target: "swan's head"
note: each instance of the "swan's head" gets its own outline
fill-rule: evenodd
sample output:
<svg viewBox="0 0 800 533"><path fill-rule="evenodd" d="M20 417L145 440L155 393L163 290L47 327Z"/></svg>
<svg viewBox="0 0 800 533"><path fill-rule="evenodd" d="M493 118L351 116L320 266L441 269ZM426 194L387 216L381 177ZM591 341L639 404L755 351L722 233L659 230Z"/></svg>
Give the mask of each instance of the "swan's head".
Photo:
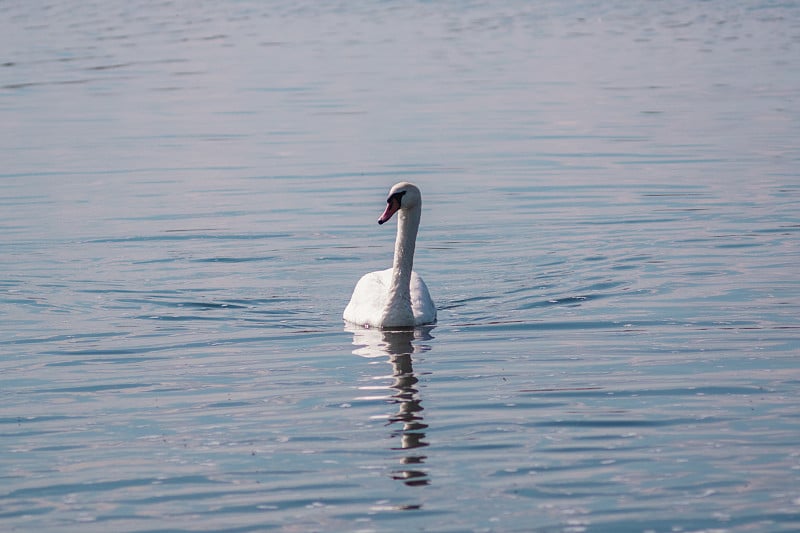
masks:
<svg viewBox="0 0 800 533"><path fill-rule="evenodd" d="M416 185L406 182L401 182L394 185L389 192L387 199L387 206L385 210L378 220L378 224L383 224L391 218L395 212L402 209L407 210L421 207L421 193Z"/></svg>

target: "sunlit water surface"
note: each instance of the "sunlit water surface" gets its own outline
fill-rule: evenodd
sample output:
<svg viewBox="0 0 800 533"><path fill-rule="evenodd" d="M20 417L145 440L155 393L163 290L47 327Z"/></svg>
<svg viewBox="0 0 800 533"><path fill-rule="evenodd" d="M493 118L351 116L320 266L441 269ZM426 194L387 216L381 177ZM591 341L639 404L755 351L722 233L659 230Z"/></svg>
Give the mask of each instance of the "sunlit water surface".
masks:
<svg viewBox="0 0 800 533"><path fill-rule="evenodd" d="M10 2L0 4L0 525L3 531L676 531L795 531L800 529L800 216L800 8L779 2L347 2ZM390 264L394 227L375 225L390 185L405 178L421 185L425 206L415 266L425 278L440 310L437 327L402 333L345 328L340 316L358 276Z"/></svg>

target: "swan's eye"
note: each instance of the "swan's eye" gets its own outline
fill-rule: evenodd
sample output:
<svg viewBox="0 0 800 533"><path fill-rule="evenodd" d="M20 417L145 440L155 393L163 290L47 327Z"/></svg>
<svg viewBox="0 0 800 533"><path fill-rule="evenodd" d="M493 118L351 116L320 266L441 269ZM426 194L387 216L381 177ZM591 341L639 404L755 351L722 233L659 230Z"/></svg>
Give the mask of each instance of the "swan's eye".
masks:
<svg viewBox="0 0 800 533"><path fill-rule="evenodd" d="M406 191L398 191L387 198L387 204L390 204L393 200L397 201L397 205L402 205L401 201L402 197L406 194Z"/></svg>

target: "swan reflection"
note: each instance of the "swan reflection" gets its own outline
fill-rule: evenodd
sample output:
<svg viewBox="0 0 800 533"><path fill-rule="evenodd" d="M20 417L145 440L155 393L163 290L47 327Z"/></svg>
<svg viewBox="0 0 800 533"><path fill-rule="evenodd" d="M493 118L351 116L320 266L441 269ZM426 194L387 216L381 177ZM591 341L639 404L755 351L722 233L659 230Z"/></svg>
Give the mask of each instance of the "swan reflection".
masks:
<svg viewBox="0 0 800 533"><path fill-rule="evenodd" d="M414 341L426 341L433 338L430 333L434 326L390 331L374 329L347 328L353 335L353 344L358 347L352 352L359 356L371 358L388 356L388 361L392 366L392 382L388 387L391 394L387 399L388 403L397 406L397 411L389 416L387 425L393 426L391 437L398 440L398 444L390 449L405 451L401 461L401 468L392 472L391 478L402 481L409 486L421 486L430 484L430 479L423 465L427 457L419 452L429 444L425 440L428 425L424 423L422 402L417 385L419 380L413 369L412 354L429 351L431 346L423 344L414 344Z"/></svg>

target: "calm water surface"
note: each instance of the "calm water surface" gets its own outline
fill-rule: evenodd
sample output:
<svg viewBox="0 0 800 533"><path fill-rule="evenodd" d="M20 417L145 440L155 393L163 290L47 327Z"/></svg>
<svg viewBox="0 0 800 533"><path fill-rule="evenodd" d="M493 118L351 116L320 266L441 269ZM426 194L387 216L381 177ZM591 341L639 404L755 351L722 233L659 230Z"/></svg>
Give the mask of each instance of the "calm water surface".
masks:
<svg viewBox="0 0 800 533"><path fill-rule="evenodd" d="M800 7L780 2L411 2L24 2L0 3L0 529L7 531L528 531L551 532L795 531L800 529L800 144ZM375 225L390 185L405 178L421 185L426 203L415 266L424 275L439 308L438 325L408 333L345 328L340 315L360 274L390 265L394 228Z"/></svg>

